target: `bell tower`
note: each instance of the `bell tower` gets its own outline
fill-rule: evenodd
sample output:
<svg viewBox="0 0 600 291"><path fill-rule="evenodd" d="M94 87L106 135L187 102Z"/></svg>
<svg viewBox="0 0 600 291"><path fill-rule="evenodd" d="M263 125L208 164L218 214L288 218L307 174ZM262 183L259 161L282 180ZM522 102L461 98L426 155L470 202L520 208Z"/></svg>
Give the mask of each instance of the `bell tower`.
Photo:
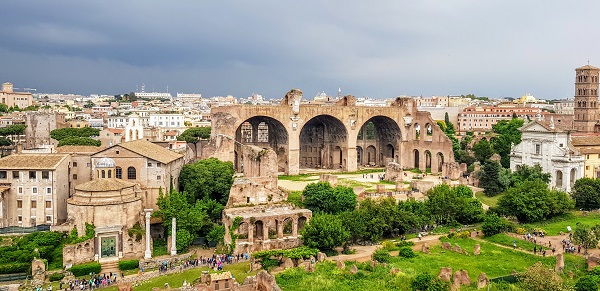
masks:
<svg viewBox="0 0 600 291"><path fill-rule="evenodd" d="M599 73L600 69L589 64L576 69L575 91L574 102L574 129L581 132L594 132L596 123L600 118L600 111L598 105Z"/></svg>

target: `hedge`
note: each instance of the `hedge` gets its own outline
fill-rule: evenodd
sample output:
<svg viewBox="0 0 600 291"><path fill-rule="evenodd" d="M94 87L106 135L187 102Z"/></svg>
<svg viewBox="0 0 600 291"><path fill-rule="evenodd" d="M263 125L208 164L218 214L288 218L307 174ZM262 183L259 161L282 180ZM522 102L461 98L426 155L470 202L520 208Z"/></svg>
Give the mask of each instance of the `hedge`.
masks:
<svg viewBox="0 0 600 291"><path fill-rule="evenodd" d="M119 270L123 271L135 269L139 267L139 261L137 260L124 260L118 262L118 266Z"/></svg>
<svg viewBox="0 0 600 291"><path fill-rule="evenodd" d="M62 279L66 276L62 273L54 273L49 276L49 281L52 282L63 280Z"/></svg>
<svg viewBox="0 0 600 291"><path fill-rule="evenodd" d="M0 274L5 274L24 273L30 273L31 265L31 263L10 263L6 264L0 264Z"/></svg>
<svg viewBox="0 0 600 291"><path fill-rule="evenodd" d="M86 263L72 266L70 269L74 276L78 277L79 276L89 275L90 273L99 274L101 270L101 266L100 263L96 262L89 262L91 263Z"/></svg>

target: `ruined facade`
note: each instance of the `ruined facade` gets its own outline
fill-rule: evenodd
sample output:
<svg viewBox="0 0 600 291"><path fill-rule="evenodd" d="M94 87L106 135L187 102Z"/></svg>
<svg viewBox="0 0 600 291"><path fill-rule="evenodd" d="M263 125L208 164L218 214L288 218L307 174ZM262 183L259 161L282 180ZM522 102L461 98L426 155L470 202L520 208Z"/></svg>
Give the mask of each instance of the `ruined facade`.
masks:
<svg viewBox="0 0 600 291"><path fill-rule="evenodd" d="M279 106L249 105L238 105L212 108L212 146L215 151L213 155L222 160L233 161L238 172L243 172L245 164L241 153L243 144L273 149L277 157L277 171L289 174L298 174L301 168L338 169L345 171L355 171L361 166L384 166L393 160L404 168L418 168L424 171L429 167L433 173L446 174L444 164L454 163L452 144L427 111L419 111L411 98L398 98L390 106L380 107L357 106L354 96L346 96L331 104L300 104L302 92L296 88L287 93Z"/></svg>
<svg viewBox="0 0 600 291"><path fill-rule="evenodd" d="M254 146L245 145L240 147L240 157L244 162L244 177L235 179L231 189L227 205L223 212L223 222L226 229L225 244L235 243L235 251L248 252L271 249L292 248L301 245L299 232L313 215L309 209L299 209L290 204L284 203L287 199L287 193L280 190L277 186L278 157L272 149L264 149ZM241 218L239 225L233 226L236 216ZM235 242L228 231L233 228L233 235L237 235Z"/></svg>

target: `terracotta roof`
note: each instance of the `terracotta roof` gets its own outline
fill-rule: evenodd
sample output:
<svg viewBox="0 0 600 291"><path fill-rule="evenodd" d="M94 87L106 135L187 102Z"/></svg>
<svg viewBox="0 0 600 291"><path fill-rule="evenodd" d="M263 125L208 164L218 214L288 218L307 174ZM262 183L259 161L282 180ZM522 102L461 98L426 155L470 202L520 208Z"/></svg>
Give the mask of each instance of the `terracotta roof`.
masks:
<svg viewBox="0 0 600 291"><path fill-rule="evenodd" d="M232 277L232 275L230 271L225 271L227 272L217 273L210 274L211 278L211 281L224 280L233 278Z"/></svg>
<svg viewBox="0 0 600 291"><path fill-rule="evenodd" d="M103 147L89 146L85 146L67 145L69 146L65 146L57 147L56 151L59 153L88 153L92 154L102 150L104 149Z"/></svg>
<svg viewBox="0 0 600 291"><path fill-rule="evenodd" d="M124 129L108 128L106 128L106 130L115 134L122 134L124 131Z"/></svg>
<svg viewBox="0 0 600 291"><path fill-rule="evenodd" d="M70 156L67 154L13 154L0 159L0 169L56 169L59 163Z"/></svg>
<svg viewBox="0 0 600 291"><path fill-rule="evenodd" d="M74 190L85 191L115 191L135 186L136 184L119 179L115 178L100 178L102 179L97 179L86 182L76 186Z"/></svg>
<svg viewBox="0 0 600 291"><path fill-rule="evenodd" d="M600 147L588 147L584 148L578 148L578 151L582 154L600 154Z"/></svg>
<svg viewBox="0 0 600 291"><path fill-rule="evenodd" d="M600 146L600 136L583 136L577 137L573 136L572 139L572 144L575 146Z"/></svg>
<svg viewBox="0 0 600 291"><path fill-rule="evenodd" d="M144 140L136 140L134 141L126 142L116 145L124 148L141 155L165 164L167 164L173 161L183 157L183 155L176 153L165 148L148 141Z"/></svg>
<svg viewBox="0 0 600 291"><path fill-rule="evenodd" d="M177 131L168 131L163 134L166 136L175 136L179 135L179 132Z"/></svg>

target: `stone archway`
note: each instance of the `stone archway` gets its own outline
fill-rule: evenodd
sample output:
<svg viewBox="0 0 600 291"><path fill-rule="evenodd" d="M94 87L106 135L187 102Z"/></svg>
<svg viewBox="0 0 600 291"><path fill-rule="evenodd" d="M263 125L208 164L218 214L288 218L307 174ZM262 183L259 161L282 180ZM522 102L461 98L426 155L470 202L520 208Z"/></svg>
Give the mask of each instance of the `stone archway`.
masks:
<svg viewBox="0 0 600 291"><path fill-rule="evenodd" d="M277 155L278 171L287 173L289 170L288 166L289 164L288 158L289 146L289 140L288 133L284 125L279 121L271 117L263 116L255 116L246 120L240 124L237 129L235 138L236 142L234 148L236 153L234 162L237 172L243 172L243 156L239 153L243 153L242 148L242 144L253 145L263 148L271 148Z"/></svg>
<svg viewBox="0 0 600 291"><path fill-rule="evenodd" d="M292 219L288 217L283 220L283 237L292 236L293 232L293 221Z"/></svg>
<svg viewBox="0 0 600 291"><path fill-rule="evenodd" d="M259 240L263 240L264 238L264 225L262 221L259 220L254 223L254 239Z"/></svg>
<svg viewBox="0 0 600 291"><path fill-rule="evenodd" d="M343 123L338 119L329 115L320 115L312 118L304 124L300 132L300 168L315 168L338 169L342 165L348 154L347 150L347 131Z"/></svg>
<svg viewBox="0 0 600 291"><path fill-rule="evenodd" d="M374 146L372 145L371 145L367 147L366 156L367 156L366 165L373 166L375 165L376 155L376 150Z"/></svg>
<svg viewBox="0 0 600 291"><path fill-rule="evenodd" d="M563 172L559 170L556 171L556 175L555 184L556 188L562 188L563 186Z"/></svg>
<svg viewBox="0 0 600 291"><path fill-rule="evenodd" d="M425 164L426 172L431 172L432 160L432 156L430 151L428 150L426 150L425 153Z"/></svg>
<svg viewBox="0 0 600 291"><path fill-rule="evenodd" d="M420 164L419 157L419 151L416 149L415 148L413 152L414 162L414 167L415 169L419 169L420 167L419 162Z"/></svg>
<svg viewBox="0 0 600 291"><path fill-rule="evenodd" d="M444 161L444 157L442 153L438 151L437 156L438 161L437 168L438 173L442 173Z"/></svg>
<svg viewBox="0 0 600 291"><path fill-rule="evenodd" d="M374 165L378 165L385 166L388 160L395 160L399 162L395 157L399 156L397 151L400 147L401 135L401 131L398 123L391 118L379 115L370 118L362 125L357 136L357 146L368 150L363 156L368 157L369 153L368 149L373 147L372 159L364 159L358 164L359 166Z"/></svg>
<svg viewBox="0 0 600 291"><path fill-rule="evenodd" d="M358 145L356 149L357 151L357 163L358 165L362 165L363 163L363 158L364 160L363 153L363 148L359 146Z"/></svg>

